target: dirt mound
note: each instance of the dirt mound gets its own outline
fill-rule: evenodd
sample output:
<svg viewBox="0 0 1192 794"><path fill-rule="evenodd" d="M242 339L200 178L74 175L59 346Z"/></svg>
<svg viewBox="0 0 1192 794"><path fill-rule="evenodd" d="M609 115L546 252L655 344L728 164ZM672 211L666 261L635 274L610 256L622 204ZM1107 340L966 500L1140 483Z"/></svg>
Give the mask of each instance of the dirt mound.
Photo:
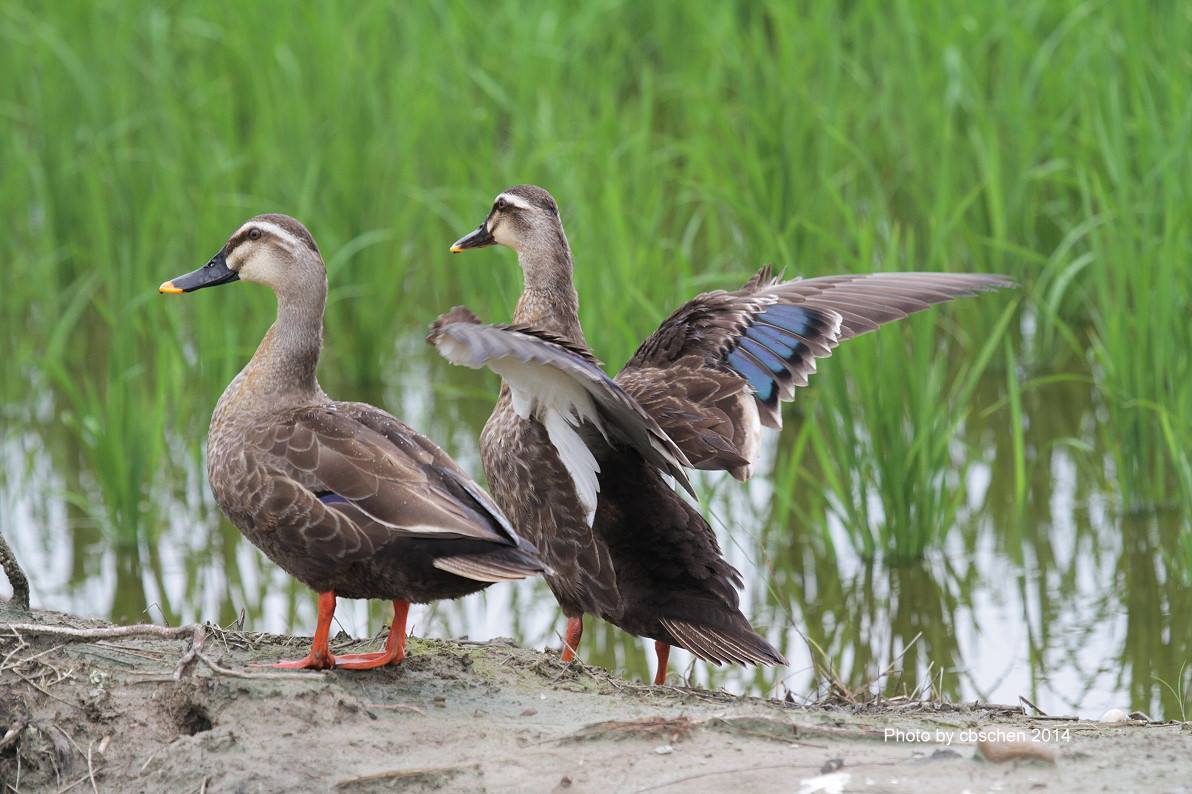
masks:
<svg viewBox="0 0 1192 794"><path fill-rule="evenodd" d="M155 629L151 636L55 613L6 611L0 608L0 781L18 791L272 792L277 791L700 791L749 786L762 790L813 791L873 790L933 792L992 787L1019 791L1039 784L1060 791L1084 782L1124 790L1175 791L1192 777L1187 751L1192 733L1186 724L1108 726L1079 722L1033 721L1006 708L924 706L874 709L812 708L691 689L639 685L500 640L485 643L409 640L410 657L401 666L366 672L275 672L250 665L302 653L307 639L200 628ZM1010 756L1007 763L986 762L1011 742L1045 739L1046 751ZM340 638L335 651L375 649L381 641ZM87 638L53 633L67 627L92 633ZM975 751L979 741L992 742L994 753Z"/></svg>

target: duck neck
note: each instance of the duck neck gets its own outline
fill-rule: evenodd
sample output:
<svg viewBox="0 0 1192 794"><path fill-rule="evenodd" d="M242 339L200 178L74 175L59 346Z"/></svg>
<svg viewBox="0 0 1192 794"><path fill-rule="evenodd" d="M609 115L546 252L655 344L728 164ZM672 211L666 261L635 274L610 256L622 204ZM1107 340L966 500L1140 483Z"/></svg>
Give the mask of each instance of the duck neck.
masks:
<svg viewBox="0 0 1192 794"><path fill-rule="evenodd" d="M326 301L327 285L324 277L319 284L299 289L277 291L277 318L266 334L244 371L243 387L255 395L269 398L272 403L308 402L323 394L317 382L316 372L323 341L323 317Z"/></svg>
<svg viewBox="0 0 1192 794"><path fill-rule="evenodd" d="M560 244L548 248L519 251L518 258L524 277L523 291L518 301L513 318L515 323L528 325L556 335L574 344L588 347L580 324L578 311L579 303L572 276L573 268L570 250L565 238L561 236Z"/></svg>

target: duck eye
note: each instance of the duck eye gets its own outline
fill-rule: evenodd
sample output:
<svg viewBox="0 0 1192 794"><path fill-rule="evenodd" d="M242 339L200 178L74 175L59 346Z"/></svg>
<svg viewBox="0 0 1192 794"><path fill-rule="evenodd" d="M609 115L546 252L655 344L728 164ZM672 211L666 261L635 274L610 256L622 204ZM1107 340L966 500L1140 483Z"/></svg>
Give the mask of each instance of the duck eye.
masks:
<svg viewBox="0 0 1192 794"><path fill-rule="evenodd" d="M496 203L496 207L498 211L505 211L509 205L507 201L503 198L499 198Z"/></svg>
<svg viewBox="0 0 1192 794"><path fill-rule="evenodd" d="M259 240L261 236L261 232L258 228L254 228L249 231L248 236L249 240Z"/></svg>

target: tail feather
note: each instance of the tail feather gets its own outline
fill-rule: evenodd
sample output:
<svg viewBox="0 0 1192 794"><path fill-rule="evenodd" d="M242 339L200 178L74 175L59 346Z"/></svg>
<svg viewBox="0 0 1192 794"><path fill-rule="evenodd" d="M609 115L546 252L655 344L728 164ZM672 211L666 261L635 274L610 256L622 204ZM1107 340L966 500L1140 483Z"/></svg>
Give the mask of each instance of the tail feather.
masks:
<svg viewBox="0 0 1192 794"><path fill-rule="evenodd" d="M677 644L702 659L717 665L727 663L769 665L786 665L787 661L779 651L750 629L729 629L697 624L677 619L665 618L660 621L675 640Z"/></svg>
<svg viewBox="0 0 1192 794"><path fill-rule="evenodd" d="M433 565L438 569L477 581L490 582L513 581L551 572L534 554L519 548L508 548L484 554L478 554L440 557L434 560Z"/></svg>

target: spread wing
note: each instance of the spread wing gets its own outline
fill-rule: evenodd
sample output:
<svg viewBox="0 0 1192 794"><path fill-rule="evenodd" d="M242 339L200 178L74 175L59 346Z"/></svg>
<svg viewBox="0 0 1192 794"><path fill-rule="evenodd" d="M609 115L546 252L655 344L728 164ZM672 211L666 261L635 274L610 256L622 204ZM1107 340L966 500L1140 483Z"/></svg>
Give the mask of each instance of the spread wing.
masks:
<svg viewBox="0 0 1192 794"><path fill-rule="evenodd" d="M643 343L615 380L644 408L685 453L695 469L727 469L740 479L747 477L760 437L760 426L781 427L780 402L793 400L796 388L806 386L819 358L827 357L839 342L940 303L1013 284L1010 279L998 275L901 272L833 276L783 281L766 266L739 290L703 293L678 309Z"/></svg>
<svg viewBox="0 0 1192 794"><path fill-rule="evenodd" d="M510 387L514 410L522 417L536 416L544 427L574 482L590 526L596 508L599 466L590 446L596 432L605 439L631 446L650 464L675 478L688 492L694 494L683 470L689 464L685 456L645 410L604 372L588 352L542 332L520 326L483 324L463 307L457 307L435 321L428 339L449 362L473 368L487 367L500 375Z"/></svg>
<svg viewBox="0 0 1192 794"><path fill-rule="evenodd" d="M320 406L299 408L278 414L275 420L250 431L245 451L272 473L266 515L278 516L278 525L303 528L309 544L337 557L365 556L395 537L480 540L504 546L524 546L499 509L437 446L381 410L358 403L331 403Z"/></svg>

